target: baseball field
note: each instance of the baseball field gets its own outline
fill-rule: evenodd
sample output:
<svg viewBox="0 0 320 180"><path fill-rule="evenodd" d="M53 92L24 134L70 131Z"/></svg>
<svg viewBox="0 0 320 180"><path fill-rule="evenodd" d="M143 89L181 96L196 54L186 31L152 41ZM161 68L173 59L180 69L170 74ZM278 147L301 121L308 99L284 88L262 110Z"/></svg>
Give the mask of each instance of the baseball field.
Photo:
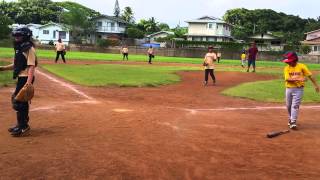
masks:
<svg viewBox="0 0 320 180"><path fill-rule="evenodd" d="M0 179L15 179L17 174L23 179L320 179L320 153L320 117L320 95L315 93L309 81L307 85L298 123L299 129L272 139L265 138L268 132L287 129L287 115L284 103L284 84L282 77L284 64L279 62L257 61L257 73L247 73L241 66L240 60L224 60L216 66L217 85L203 86L202 58L156 57L152 65L147 64L147 57L142 55L129 55L129 61L122 61L121 54L111 54L76 52L67 52L67 64L52 63L55 55L53 51L38 50L39 66L36 72L36 93L31 105L30 118L31 131L29 136L18 138L12 138L6 129L15 124L15 113L11 107L10 98L15 84L11 79L11 72L0 72ZM0 65L7 64L11 61L12 49L0 48ZM308 65L319 81L320 65Z"/></svg>

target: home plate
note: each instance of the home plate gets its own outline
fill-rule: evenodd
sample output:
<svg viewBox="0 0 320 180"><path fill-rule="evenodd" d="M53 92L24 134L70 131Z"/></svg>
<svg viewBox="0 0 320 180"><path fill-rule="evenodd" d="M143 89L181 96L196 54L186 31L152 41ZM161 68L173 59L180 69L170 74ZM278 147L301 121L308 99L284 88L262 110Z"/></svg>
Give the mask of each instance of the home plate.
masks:
<svg viewBox="0 0 320 180"><path fill-rule="evenodd" d="M114 112L132 112L134 110L126 109L113 109Z"/></svg>

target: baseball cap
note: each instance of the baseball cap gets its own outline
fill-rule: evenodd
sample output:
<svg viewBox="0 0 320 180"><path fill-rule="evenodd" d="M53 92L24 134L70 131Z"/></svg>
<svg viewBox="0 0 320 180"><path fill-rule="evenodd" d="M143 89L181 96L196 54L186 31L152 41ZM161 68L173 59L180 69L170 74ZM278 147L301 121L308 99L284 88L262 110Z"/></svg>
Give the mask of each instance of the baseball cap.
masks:
<svg viewBox="0 0 320 180"><path fill-rule="evenodd" d="M298 55L294 52L289 52L284 55L284 60L282 62L286 63L295 62L293 61L298 61Z"/></svg>

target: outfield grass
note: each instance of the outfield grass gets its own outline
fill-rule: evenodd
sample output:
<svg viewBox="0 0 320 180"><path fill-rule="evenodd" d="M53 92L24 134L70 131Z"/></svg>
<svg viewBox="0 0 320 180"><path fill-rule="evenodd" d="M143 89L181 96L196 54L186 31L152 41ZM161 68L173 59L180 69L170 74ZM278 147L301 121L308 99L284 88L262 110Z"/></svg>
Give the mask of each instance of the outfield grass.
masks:
<svg viewBox="0 0 320 180"><path fill-rule="evenodd" d="M14 80L12 78L12 71L8 71L4 72L0 72L0 87L4 86L8 86L9 85L14 84ZM0 66L5 65L6 65L9 63L3 62L0 61Z"/></svg>
<svg viewBox="0 0 320 180"><path fill-rule="evenodd" d="M180 81L180 77L174 73L178 71L182 71L199 70L199 68L187 67L166 67L162 66L160 67L156 67L132 65L112 65L104 64L102 65L43 65L43 67L49 71L74 83L87 86L112 86L133 87L154 86L165 85L175 83Z"/></svg>
<svg viewBox="0 0 320 180"><path fill-rule="evenodd" d="M268 102L285 102L285 91L284 80L278 80L280 79L277 80L263 81L246 83L233 87L223 91L222 94L230 96L237 97L245 98L259 101ZM320 102L320 94L317 94L314 89L312 83L308 81L305 88L305 93L303 98L303 102ZM317 77L319 80L320 76Z"/></svg>
<svg viewBox="0 0 320 180"><path fill-rule="evenodd" d="M67 59L76 60L83 60L114 61L118 61L122 60L122 56L120 53L118 54L96 53L92 52L81 52L71 51L67 53ZM179 63L202 64L203 57L197 58L174 57L155 56L157 57L153 60L156 62L164 62ZM37 54L40 61L43 59L54 59L56 55L54 50L37 50ZM284 64L282 62L268 61L263 61L257 60L257 67L264 67L268 68L273 67L284 67ZM13 52L12 48L0 48L0 58L13 58ZM129 61L135 61L140 62L147 61L148 57L145 55L129 55ZM220 64L230 66L240 66L242 61L238 60L227 60L223 59ZM320 70L320 64L309 64L308 67L312 70Z"/></svg>

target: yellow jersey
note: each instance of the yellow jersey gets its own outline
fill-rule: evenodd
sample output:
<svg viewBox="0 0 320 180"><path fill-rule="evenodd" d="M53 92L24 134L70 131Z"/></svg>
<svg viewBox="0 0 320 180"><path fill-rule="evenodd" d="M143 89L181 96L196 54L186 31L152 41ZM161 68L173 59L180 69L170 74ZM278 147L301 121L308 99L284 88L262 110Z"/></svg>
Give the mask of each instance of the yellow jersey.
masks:
<svg viewBox="0 0 320 180"><path fill-rule="evenodd" d="M309 70L306 65L299 63L297 63L295 67L289 66L289 65L284 68L284 77L286 81L285 83L285 86L288 88L304 87L305 86L305 82L303 81L295 81L291 82L287 81L290 78L294 78L301 79L312 75L312 74Z"/></svg>
<svg viewBox="0 0 320 180"><path fill-rule="evenodd" d="M241 54L241 60L246 60L246 54L242 53L244 54Z"/></svg>

